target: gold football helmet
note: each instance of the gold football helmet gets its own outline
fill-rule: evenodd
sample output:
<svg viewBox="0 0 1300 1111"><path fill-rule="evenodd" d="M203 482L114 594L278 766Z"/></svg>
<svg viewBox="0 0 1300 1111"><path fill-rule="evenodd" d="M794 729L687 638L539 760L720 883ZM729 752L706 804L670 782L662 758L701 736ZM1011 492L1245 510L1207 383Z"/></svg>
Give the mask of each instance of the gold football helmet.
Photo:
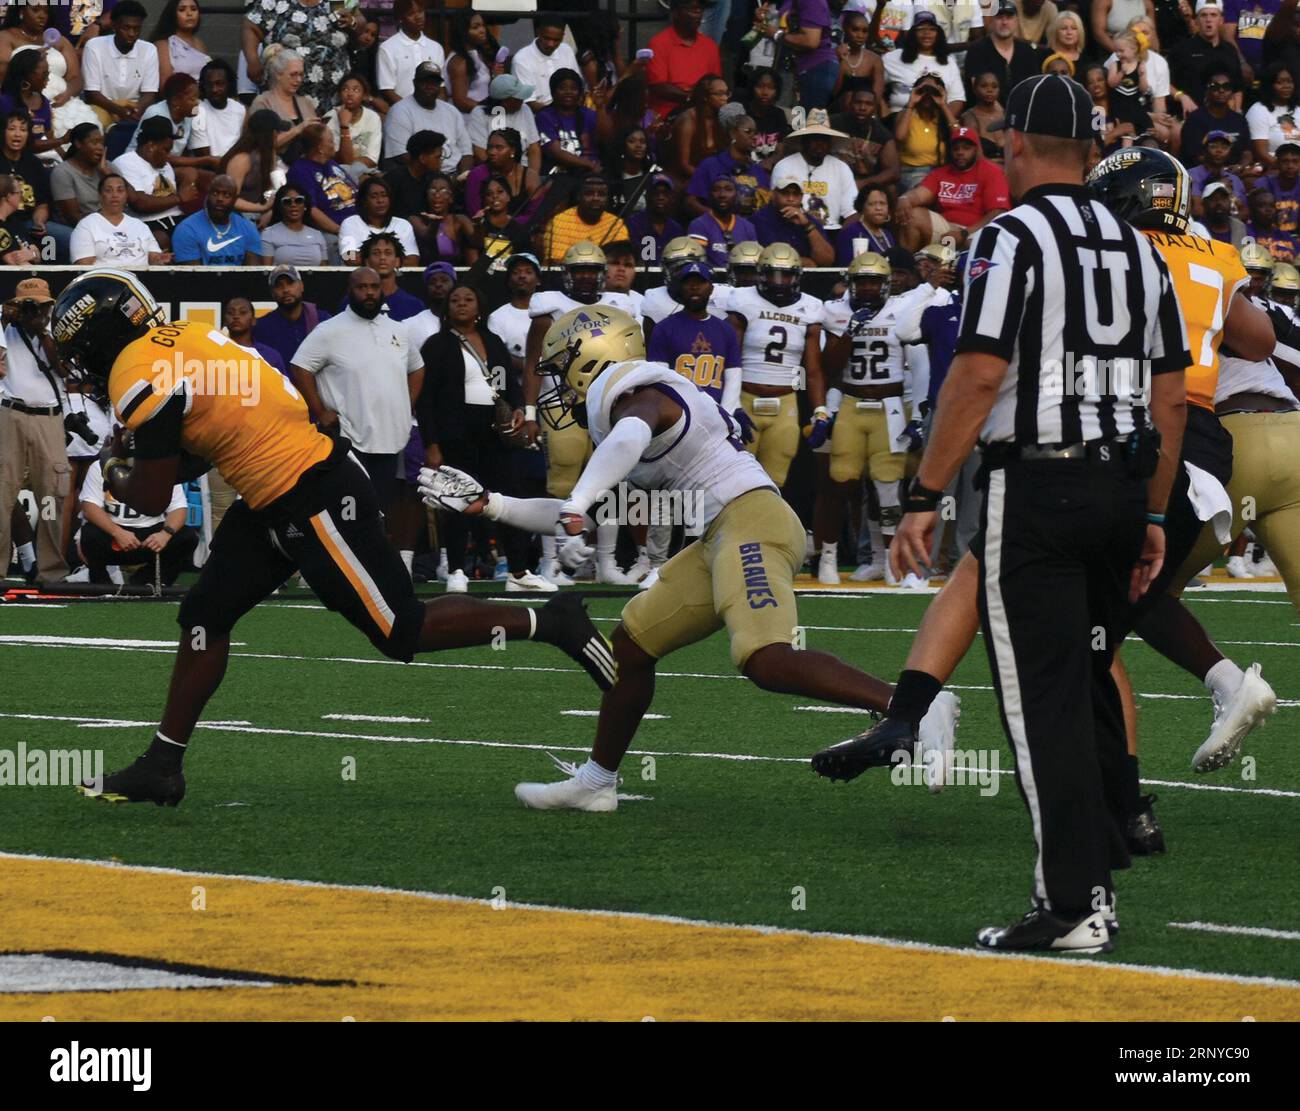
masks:
<svg viewBox="0 0 1300 1111"><path fill-rule="evenodd" d="M849 289L850 306L855 310L866 308L879 309L889 298L892 269L888 261L880 254L868 251L857 255L848 266L844 276Z"/></svg>
<svg viewBox="0 0 1300 1111"><path fill-rule="evenodd" d="M1271 299L1289 310L1294 310L1300 297L1300 270L1290 264L1277 262L1272 270Z"/></svg>
<svg viewBox="0 0 1300 1111"><path fill-rule="evenodd" d="M740 288L756 285L758 276L758 268L763 249L762 245L755 241L749 240L736 243L731 249L728 256L728 279L734 287Z"/></svg>
<svg viewBox="0 0 1300 1111"><path fill-rule="evenodd" d="M802 271L802 259L798 252L788 244L778 242L765 247L760 255L758 287L761 295L774 305L783 306L792 304L799 299Z"/></svg>
<svg viewBox="0 0 1300 1111"><path fill-rule="evenodd" d="M606 274L606 258L602 249L595 243L583 240L567 249L561 260L561 281L563 292L567 295L582 300L590 298L592 303L604 291Z"/></svg>
<svg viewBox="0 0 1300 1111"><path fill-rule="evenodd" d="M1240 261L1250 278L1250 295L1255 296L1269 297L1275 263L1270 251L1253 240L1246 240L1239 250Z"/></svg>
<svg viewBox="0 0 1300 1111"><path fill-rule="evenodd" d="M918 261L923 258L929 259L940 266L955 267L959 253L951 244L939 243L932 243L920 249L917 253Z"/></svg>
<svg viewBox="0 0 1300 1111"><path fill-rule="evenodd" d="M707 251L698 239L684 235L670 240L665 246L659 260L666 276L670 277L677 268L689 261L698 261L707 262Z"/></svg>
<svg viewBox="0 0 1300 1111"><path fill-rule="evenodd" d="M571 310L558 318L546 332L537 373L550 376L555 384L538 398L538 408L548 424L558 430L576 422L586 427L584 405L589 388L599 375L616 363L645 358L646 348L642 329L632 316L616 308L599 305Z"/></svg>

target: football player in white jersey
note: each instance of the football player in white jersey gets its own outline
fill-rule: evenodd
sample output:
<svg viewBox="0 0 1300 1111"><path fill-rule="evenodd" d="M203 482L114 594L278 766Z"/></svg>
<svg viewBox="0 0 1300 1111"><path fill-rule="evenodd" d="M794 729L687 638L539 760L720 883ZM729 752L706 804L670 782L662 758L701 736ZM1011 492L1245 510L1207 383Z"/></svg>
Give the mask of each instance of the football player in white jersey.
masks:
<svg viewBox="0 0 1300 1111"><path fill-rule="evenodd" d="M742 351L742 406L755 426L749 447L778 488L783 487L800 441L797 390L806 389L814 412L808 446L817 448L828 438L830 427L821 362L821 323L825 314L822 300L801 292L802 262L796 249L780 242L766 247L760 257L758 285L733 292L727 313L740 338Z"/></svg>
<svg viewBox="0 0 1300 1111"><path fill-rule="evenodd" d="M1300 271L1288 263L1277 263L1274 268L1271 287L1271 299L1273 303L1282 307L1293 320L1296 316L1297 300L1300 295Z"/></svg>
<svg viewBox="0 0 1300 1111"><path fill-rule="evenodd" d="M597 447L584 475L567 499L514 499L487 491L472 477L446 467L422 472L423 495L430 504L540 531L557 521L580 550L588 513L607 492L630 480L642 491L668 494L703 527L703 535L663 566L656 584L630 601L614 634L615 686L602 702L593 750L582 768L561 765L571 776L557 783L519 783L515 794L527 806L540 809L616 810L618 766L652 700L657 660L726 628L735 665L761 688L868 710L883 708L891 693L886 685L829 654L793 647L798 621L792 580L804 561L804 527L758 462L741 447L733 420L709 395L686 386L671 366L646 361L642 331L628 314L598 306L564 314L547 334L542 366L555 377L551 411L585 422ZM937 713L923 728L922 748L940 754L926 763L938 773L951 749L954 714Z"/></svg>
<svg viewBox="0 0 1300 1111"><path fill-rule="evenodd" d="M540 433L537 408L541 385L537 366L545 334L556 318L583 305L606 304L634 314L635 307L626 293L606 291L607 259L601 247L584 240L567 249L561 263L562 291L544 291L534 294L529 307L531 322L525 351L523 384L524 404L523 434L529 443L536 443ZM550 427L546 437L548 492L555 497L565 497L572 488L593 448L586 431L574 424L559 428ZM628 578L615 564L614 553L617 541L617 527L603 526L597 541L596 581L627 586ZM541 536L543 554L539 574L556 585L571 585L573 580L561 569L555 557L555 534Z"/></svg>
<svg viewBox="0 0 1300 1111"><path fill-rule="evenodd" d="M670 315L681 310L682 306L679 294L673 292L677 287L676 279L679 271L686 263L698 261L707 264L707 252L703 242L690 236L678 236L665 245L660 260L664 285L649 290L645 295L641 306L644 337L648 345L655 325ZM721 317L725 316L727 299L730 291L725 287L715 285L708 304L709 313Z"/></svg>

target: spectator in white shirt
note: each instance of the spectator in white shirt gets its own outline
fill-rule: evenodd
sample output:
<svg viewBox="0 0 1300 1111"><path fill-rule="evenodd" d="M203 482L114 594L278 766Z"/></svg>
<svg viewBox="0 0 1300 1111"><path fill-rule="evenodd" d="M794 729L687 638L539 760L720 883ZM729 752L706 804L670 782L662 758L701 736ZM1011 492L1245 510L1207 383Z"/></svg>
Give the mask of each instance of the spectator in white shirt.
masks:
<svg viewBox="0 0 1300 1111"><path fill-rule="evenodd" d="M903 45L885 54L883 60L891 112L899 112L906 108L917 80L923 73L935 73L942 78L948 103L957 117L963 111L966 94L959 67L948 54L945 37L933 13L921 11L914 15L912 27L900 41Z"/></svg>
<svg viewBox="0 0 1300 1111"><path fill-rule="evenodd" d="M358 189L357 200L358 214L347 217L340 226L338 247L340 256L345 266L358 264L361 246L370 236L378 232L388 232L396 236L402 246L401 266L419 266L419 250L412 225L408 220L392 214L392 203L389 185L382 177L375 175L364 179Z"/></svg>
<svg viewBox="0 0 1300 1111"><path fill-rule="evenodd" d="M237 79L228 63L221 59L214 59L202 68L199 80L202 97L192 123L189 152L194 157L210 157L212 161L210 169L216 170L222 157L233 147L242 133L246 112L242 104L230 96Z"/></svg>
<svg viewBox="0 0 1300 1111"><path fill-rule="evenodd" d="M839 140L848 143L849 135L829 128L826 110L814 109L808 113L808 122L805 127L788 135L787 140L798 145L797 152L778 161L771 176L800 180L803 193L803 208L827 230L837 229L855 213L856 182L851 167L842 159L831 153L833 141Z"/></svg>
<svg viewBox="0 0 1300 1111"><path fill-rule="evenodd" d="M113 36L96 36L85 44L82 57L84 98L96 112L106 129L118 121L136 121L157 96L160 83L157 49L152 43L139 40L146 11L137 0L122 0L112 11Z"/></svg>
<svg viewBox="0 0 1300 1111"><path fill-rule="evenodd" d="M378 49L376 63L376 78L380 95L392 105L414 92L414 74L419 65L426 61L436 64L440 70L445 69L445 53L442 46L425 35L426 11L423 0L398 0L393 9L398 23L397 31L381 43Z"/></svg>
<svg viewBox="0 0 1300 1111"><path fill-rule="evenodd" d="M79 546L88 566L91 583L106 583L110 581L107 569L109 565L140 566L131 581L136 584L152 584L157 555L161 585L172 586L182 571L191 570L193 557L199 538L196 530L187 525L188 501L183 485L176 484L164 515L144 515L114 498L104 487L101 462L97 459L88 468L80 496L80 507L85 520L79 539Z"/></svg>
<svg viewBox="0 0 1300 1111"><path fill-rule="evenodd" d="M512 72L523 84L532 86L536 93L528 105L535 111L551 105L550 77L556 70L567 69L582 72L573 49L563 41L566 25L558 17L542 14L534 18L535 40L515 54L512 61Z"/></svg>
<svg viewBox="0 0 1300 1111"><path fill-rule="evenodd" d="M325 430L336 430L352 442L353 450L369 474L383 512L388 510L397 494L398 464L411 435L414 399L419 395L424 375L420 352L409 345L406 328L381 311L383 297L379 273L363 266L349 276L347 309L311 330L293 357L289 374L306 401L313 421Z"/></svg>
<svg viewBox="0 0 1300 1111"><path fill-rule="evenodd" d="M406 154L408 140L416 131L427 130L437 132L445 136L443 165L451 172L465 171L471 167L473 159L472 148L462 113L446 101L439 99L443 81L442 69L433 63L424 62L416 69L414 92L393 106L384 120L384 159L389 160Z"/></svg>
<svg viewBox="0 0 1300 1111"><path fill-rule="evenodd" d="M70 257L76 266L106 265L118 268L138 268L169 263L173 259L170 252L161 251L152 232L145 223L125 212L128 198L127 181L118 173L109 173L99 183L99 211L88 214L76 224L71 237Z"/></svg>
<svg viewBox="0 0 1300 1111"><path fill-rule="evenodd" d="M473 110L468 117L467 128L476 164L486 161L486 147L490 131L511 128L518 130L526 155L525 162L529 168L538 173L542 170L540 137L533 112L526 103L534 90L524 84L513 74L503 74L493 78L489 86L489 98Z"/></svg>
<svg viewBox="0 0 1300 1111"><path fill-rule="evenodd" d="M188 182L183 193L179 191L174 170L167 160L173 141L173 131L170 121L161 117L152 117L139 124L137 150L126 152L113 162L111 167L127 181L129 211L150 226L162 250L170 249L170 234L181 218L180 202L189 198L195 190L194 182Z"/></svg>
<svg viewBox="0 0 1300 1111"><path fill-rule="evenodd" d="M366 173L377 168L381 155L383 136L383 121L376 111L366 106L370 91L366 77L354 72L346 78L340 87L340 105L326 114L326 122L336 141L338 160L357 181Z"/></svg>

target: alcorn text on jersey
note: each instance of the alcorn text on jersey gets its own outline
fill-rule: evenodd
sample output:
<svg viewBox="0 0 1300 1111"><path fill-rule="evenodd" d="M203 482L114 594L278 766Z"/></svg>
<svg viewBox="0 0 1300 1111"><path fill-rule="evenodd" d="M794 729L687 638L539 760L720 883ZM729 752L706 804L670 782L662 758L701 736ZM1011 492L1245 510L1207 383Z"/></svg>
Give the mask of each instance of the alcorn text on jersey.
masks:
<svg viewBox="0 0 1300 1111"><path fill-rule="evenodd" d="M746 322L742 348L743 382L775 386L799 387L802 383L801 369L808 328L823 321L824 307L822 300L804 293L792 305L778 306L766 299L755 286L736 290L729 303L728 311L741 317Z"/></svg>

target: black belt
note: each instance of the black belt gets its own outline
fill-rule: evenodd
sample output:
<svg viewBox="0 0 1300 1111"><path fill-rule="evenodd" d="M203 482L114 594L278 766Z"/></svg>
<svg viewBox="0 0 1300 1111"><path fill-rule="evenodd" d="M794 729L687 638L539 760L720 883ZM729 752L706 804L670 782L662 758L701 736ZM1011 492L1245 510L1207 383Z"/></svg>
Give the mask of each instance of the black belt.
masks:
<svg viewBox="0 0 1300 1111"><path fill-rule="evenodd" d="M0 407L9 408L28 415L37 416L52 416L61 413L61 406L57 404L53 406L30 406L13 398L0 398Z"/></svg>
<svg viewBox="0 0 1300 1111"><path fill-rule="evenodd" d="M1269 415L1293 413L1299 411L1295 405L1272 409L1246 408L1235 408L1220 410L1216 410L1216 415L1220 417L1229 415L1252 414L1265 414Z"/></svg>
<svg viewBox="0 0 1300 1111"><path fill-rule="evenodd" d="M986 463L991 466L999 466L1011 460L1036 461L1085 460L1100 463L1119 462L1129 454L1132 448L1129 437L1064 444L1040 445L1021 445L1001 442L980 445Z"/></svg>

